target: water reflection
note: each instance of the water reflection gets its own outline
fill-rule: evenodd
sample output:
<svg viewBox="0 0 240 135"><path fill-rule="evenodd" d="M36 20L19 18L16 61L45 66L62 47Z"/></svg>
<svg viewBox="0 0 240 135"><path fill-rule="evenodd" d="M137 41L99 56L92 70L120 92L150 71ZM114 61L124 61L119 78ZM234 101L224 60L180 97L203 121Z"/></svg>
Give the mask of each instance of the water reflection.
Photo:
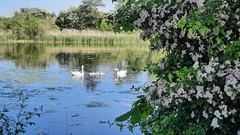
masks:
<svg viewBox="0 0 240 135"><path fill-rule="evenodd" d="M71 78L76 81L81 80L81 83L84 83L84 76L72 76Z"/></svg>
<svg viewBox="0 0 240 135"><path fill-rule="evenodd" d="M10 45L5 46L3 53L2 51L3 57L1 58L8 60L15 60L15 64L17 67L26 68L38 68L45 69L45 68L47 65L47 61L50 61L51 57L50 57L44 54L46 54L46 48L42 46L40 46L38 47L32 44L26 45L19 44L15 45Z"/></svg>
<svg viewBox="0 0 240 135"><path fill-rule="evenodd" d="M16 93L22 90L28 91L29 99L28 108L32 108L43 105L44 112L39 119L34 119L36 126L32 126L27 129L28 134L60 134L66 133L71 134L104 134L108 135L115 134L132 134L127 131L120 132L118 127L109 129L107 125L99 125L99 121L114 120L114 118L129 110L132 103L140 93L131 91L129 87L141 85L152 78L147 72L136 72L131 68L143 68L147 62L154 61L158 61L158 54L153 54L148 51L147 47L143 48L138 46L128 46L124 48L121 46L107 46L61 45L21 44L0 44L0 102L6 104L11 112L16 113L17 111L15 107L17 98ZM85 66L86 75L80 77L72 76L70 71L75 70L81 71L81 65ZM125 77L117 76L114 70L116 68L128 71ZM104 75L99 74L104 72Z"/></svg>
<svg viewBox="0 0 240 135"><path fill-rule="evenodd" d="M58 47L54 45L28 44L29 45L23 44L1 44L0 49L1 59L10 60L14 60L17 67L19 66L22 68L36 68L45 69L48 65L57 61L61 65L70 65L72 69L78 68L82 65L86 65L92 71L96 71L98 66L103 63L108 64L114 64L117 68L122 69L126 65L130 65L136 68L143 67L146 62L154 60L153 54L148 51L148 49L142 49L134 48L134 50L131 48L115 48L107 47L89 48L81 46L73 47L69 47L69 45L63 46ZM91 50L97 50L96 52Z"/></svg>

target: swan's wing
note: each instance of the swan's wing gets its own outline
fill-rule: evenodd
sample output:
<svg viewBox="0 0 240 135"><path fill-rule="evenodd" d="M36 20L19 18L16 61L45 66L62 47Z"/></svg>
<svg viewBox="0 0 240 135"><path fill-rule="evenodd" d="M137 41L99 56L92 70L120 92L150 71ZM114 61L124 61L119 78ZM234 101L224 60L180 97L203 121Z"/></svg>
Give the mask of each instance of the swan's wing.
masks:
<svg viewBox="0 0 240 135"><path fill-rule="evenodd" d="M77 71L71 71L72 75L75 76L82 76L83 74Z"/></svg>
<svg viewBox="0 0 240 135"><path fill-rule="evenodd" d="M125 74L118 74L117 77L121 77L120 78L128 76Z"/></svg>
<svg viewBox="0 0 240 135"><path fill-rule="evenodd" d="M127 72L127 70L122 70L117 73L119 74L126 74Z"/></svg>
<svg viewBox="0 0 240 135"><path fill-rule="evenodd" d="M72 75L75 75L75 72L74 71L70 71Z"/></svg>

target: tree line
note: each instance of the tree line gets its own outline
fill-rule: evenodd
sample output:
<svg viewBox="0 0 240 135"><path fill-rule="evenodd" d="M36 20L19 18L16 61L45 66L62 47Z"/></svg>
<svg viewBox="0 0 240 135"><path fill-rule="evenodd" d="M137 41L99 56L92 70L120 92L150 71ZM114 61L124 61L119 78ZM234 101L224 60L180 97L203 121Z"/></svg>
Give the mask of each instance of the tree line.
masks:
<svg viewBox="0 0 240 135"><path fill-rule="evenodd" d="M112 31L112 24L108 23L102 18L107 17L108 13L99 11L98 8L106 5L100 0L83 0L79 6L74 6L70 7L67 11L63 10L57 16L54 12L50 13L44 9L34 8L20 8L20 11L15 11L11 17L0 17L0 30L1 30L7 33L10 33L15 36L19 39L23 39L27 38L30 39L34 39L38 35L44 35L47 31L52 30L61 30L65 29L88 30Z"/></svg>

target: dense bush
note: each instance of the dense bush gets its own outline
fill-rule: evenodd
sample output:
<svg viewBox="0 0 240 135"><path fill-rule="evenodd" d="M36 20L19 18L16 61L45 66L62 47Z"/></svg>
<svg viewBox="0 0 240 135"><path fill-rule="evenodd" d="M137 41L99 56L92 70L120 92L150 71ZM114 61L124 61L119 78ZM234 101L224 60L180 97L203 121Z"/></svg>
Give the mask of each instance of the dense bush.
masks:
<svg viewBox="0 0 240 135"><path fill-rule="evenodd" d="M19 39L33 39L38 35L44 35L47 30L56 29L57 29L57 26L55 24L55 14L48 13L47 11L41 9L35 8L21 8L20 11L21 12L15 11L12 17L1 18L0 21L0 28L4 30L5 32L10 33L11 33Z"/></svg>
<svg viewBox="0 0 240 135"><path fill-rule="evenodd" d="M97 28L98 30L103 31L113 31L113 27L112 23L105 22L107 21L105 19L101 19L101 21L99 18L99 23L100 23Z"/></svg>
<svg viewBox="0 0 240 135"><path fill-rule="evenodd" d="M149 39L151 44L148 48L152 51L159 51L161 50L165 52L165 57L160 59L160 63L149 66L149 70L156 74L158 79L143 90L148 94L139 97L140 99L134 103L132 109L128 112L120 117L116 118L116 122L121 122L126 120L130 123L127 127L131 130L135 125L139 124L143 133L148 134L240 134L240 63L239 59L240 55L240 4L239 0L141 0L137 1L133 0L129 0L126 5L117 10L116 15L108 17L113 20L115 31L143 30L140 37L145 40ZM122 127L122 124L117 124Z"/></svg>

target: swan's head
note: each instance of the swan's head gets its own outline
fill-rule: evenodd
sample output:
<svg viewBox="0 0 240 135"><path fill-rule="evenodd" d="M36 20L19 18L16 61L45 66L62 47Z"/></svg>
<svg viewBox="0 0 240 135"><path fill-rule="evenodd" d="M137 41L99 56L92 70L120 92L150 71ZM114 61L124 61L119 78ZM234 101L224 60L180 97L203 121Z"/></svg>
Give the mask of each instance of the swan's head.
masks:
<svg viewBox="0 0 240 135"><path fill-rule="evenodd" d="M114 71L115 72L119 71L119 69L115 68Z"/></svg>
<svg viewBox="0 0 240 135"><path fill-rule="evenodd" d="M83 64L81 67L84 68L85 68Z"/></svg>

